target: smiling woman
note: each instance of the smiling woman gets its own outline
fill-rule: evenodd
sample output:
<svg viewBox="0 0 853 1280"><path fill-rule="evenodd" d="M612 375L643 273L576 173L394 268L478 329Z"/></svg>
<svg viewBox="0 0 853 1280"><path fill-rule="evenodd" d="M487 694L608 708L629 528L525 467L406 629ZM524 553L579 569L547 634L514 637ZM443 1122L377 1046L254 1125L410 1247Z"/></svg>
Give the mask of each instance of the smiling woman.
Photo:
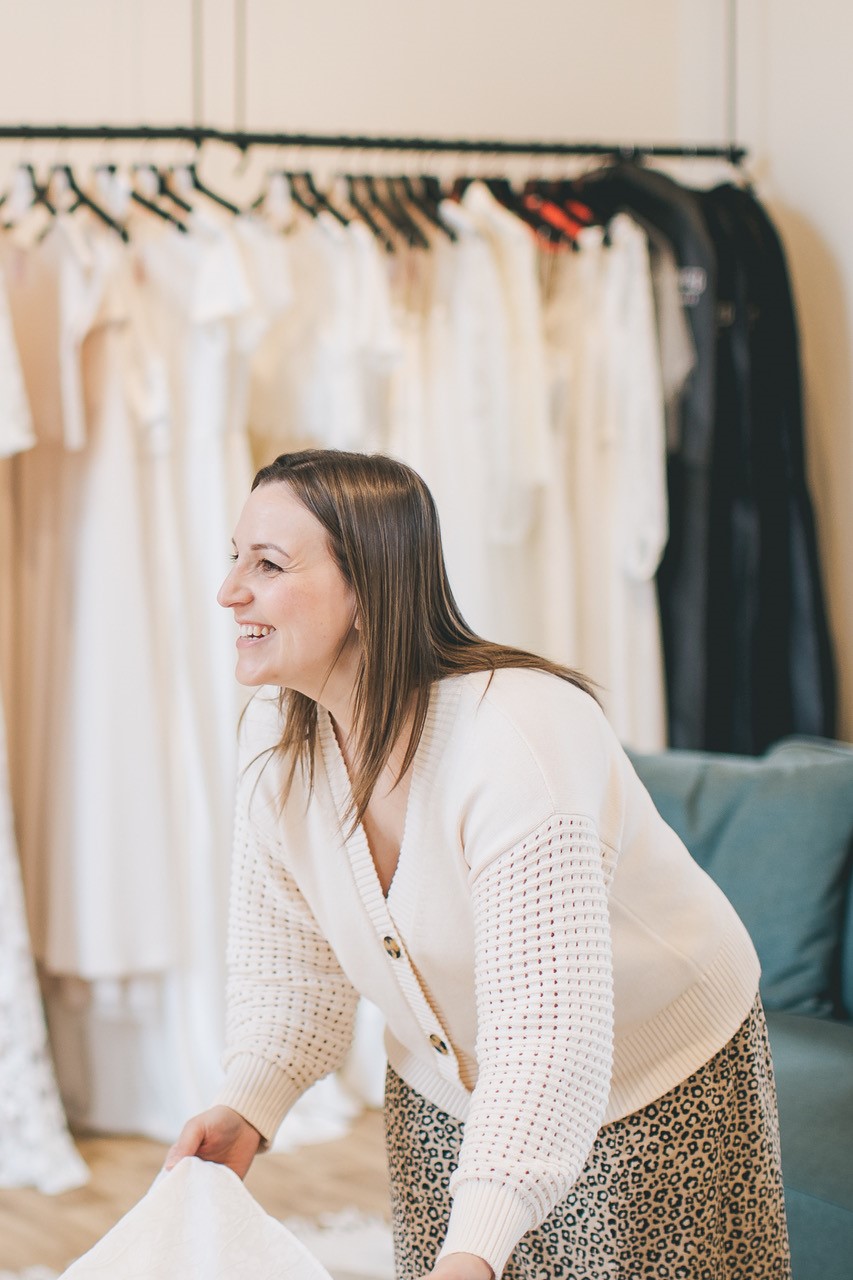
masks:
<svg viewBox="0 0 853 1280"><path fill-rule="evenodd" d="M167 1164L190 1154L225 1163L242 1176L305 1088L341 1064L351 1041L359 993L384 1012L389 1063L385 1108L398 1277L442 1280L546 1280L579 1269L587 1276L667 1273L694 1280L709 1274L783 1280L789 1271L774 1092L753 946L733 908L657 813L583 676L532 654L494 644L472 632L457 608L447 578L435 505L420 476L391 458L330 450L284 454L258 474L235 532L233 565L218 596L238 622L237 675L242 684L274 688L252 698L243 721L230 934L226 1082L215 1106L186 1123Z"/></svg>
<svg viewBox="0 0 853 1280"><path fill-rule="evenodd" d="M340 696L350 684L358 661L355 628L355 597L331 554L325 529L284 484L256 486L248 500L235 532L233 566L218 594L219 603L232 610L239 629L237 679L248 686L271 684L292 689L316 701L324 690L341 711Z"/></svg>

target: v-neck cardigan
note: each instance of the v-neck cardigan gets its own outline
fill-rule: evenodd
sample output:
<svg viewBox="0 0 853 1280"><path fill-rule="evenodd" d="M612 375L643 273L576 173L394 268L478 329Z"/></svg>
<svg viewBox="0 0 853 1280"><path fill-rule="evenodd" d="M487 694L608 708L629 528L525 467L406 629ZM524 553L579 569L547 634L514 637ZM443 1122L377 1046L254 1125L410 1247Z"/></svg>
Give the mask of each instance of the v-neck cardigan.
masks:
<svg viewBox="0 0 853 1280"><path fill-rule="evenodd" d="M727 900L662 820L594 699L574 686L544 673L514 669L452 677L436 682L414 763L400 858L386 899L361 825L351 825L349 777L327 713L319 707L313 790L299 768L286 806L280 803L285 765L266 751L281 736L276 698L260 693L244 719L230 919L226 1082L218 1100L243 1114L268 1140L306 1087L341 1064L349 1047L358 993L368 996L385 1013L388 1062L409 1085L465 1124L465 1137L453 1181L454 1207L442 1252L465 1251L487 1258L498 1276L520 1236L545 1218L576 1181L599 1128L652 1102L691 1074L729 1040L751 1009L758 983L758 961L745 929Z"/></svg>

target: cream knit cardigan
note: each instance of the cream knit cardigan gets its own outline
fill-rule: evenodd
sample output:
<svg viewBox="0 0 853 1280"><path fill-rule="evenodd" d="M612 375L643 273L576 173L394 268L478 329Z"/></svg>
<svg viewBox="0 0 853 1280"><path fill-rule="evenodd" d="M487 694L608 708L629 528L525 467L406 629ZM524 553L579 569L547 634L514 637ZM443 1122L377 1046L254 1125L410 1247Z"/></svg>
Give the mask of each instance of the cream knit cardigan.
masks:
<svg viewBox="0 0 853 1280"><path fill-rule="evenodd" d="M269 690L256 695L244 722L242 775L238 795L230 931L226 1082L218 1101L235 1108L269 1139L304 1089L342 1063L350 1042L358 992L372 999L387 1016L387 1052L394 1071L434 1104L467 1124L453 1183L453 1209L442 1253L460 1250L481 1255L499 1275L515 1244L563 1199L579 1174L600 1127L652 1102L701 1066L734 1034L754 1002L760 969L752 944L733 908L658 814L596 703L580 689L547 674L513 669L447 678L434 685L427 721L415 759L399 863L386 900L361 826L348 836L349 779L328 715L321 708L313 794L300 772L282 812L282 768L276 757L254 758L279 738L277 704Z"/></svg>

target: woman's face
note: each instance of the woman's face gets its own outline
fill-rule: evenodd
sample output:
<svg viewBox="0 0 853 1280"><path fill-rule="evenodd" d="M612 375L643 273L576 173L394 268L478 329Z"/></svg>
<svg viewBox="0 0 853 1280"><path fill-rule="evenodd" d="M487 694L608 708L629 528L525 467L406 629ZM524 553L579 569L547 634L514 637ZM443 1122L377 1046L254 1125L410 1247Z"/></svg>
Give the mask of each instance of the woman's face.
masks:
<svg viewBox="0 0 853 1280"><path fill-rule="evenodd" d="M355 599L328 548L326 531L312 513L294 496L287 483L267 483L256 488L247 500L235 531L233 565L218 594L218 603L232 610L238 627L236 676L239 682L247 686L276 685L289 688L319 700L334 665L334 686L353 679L358 661L358 637L355 628Z"/></svg>

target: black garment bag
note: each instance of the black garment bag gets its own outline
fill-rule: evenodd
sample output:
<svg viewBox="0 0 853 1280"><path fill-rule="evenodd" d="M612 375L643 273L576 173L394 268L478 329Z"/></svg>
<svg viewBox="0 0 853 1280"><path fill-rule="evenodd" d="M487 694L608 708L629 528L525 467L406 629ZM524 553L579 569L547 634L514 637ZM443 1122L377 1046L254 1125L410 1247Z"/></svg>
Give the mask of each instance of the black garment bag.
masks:
<svg viewBox="0 0 853 1280"><path fill-rule="evenodd" d="M717 393L710 509L706 716L709 749L756 754L790 733L833 737L835 729L835 671L822 585L813 512L807 484L803 442L802 397L797 324L784 251L770 218L752 192L726 184L700 196L718 257L720 294L717 312Z"/></svg>

